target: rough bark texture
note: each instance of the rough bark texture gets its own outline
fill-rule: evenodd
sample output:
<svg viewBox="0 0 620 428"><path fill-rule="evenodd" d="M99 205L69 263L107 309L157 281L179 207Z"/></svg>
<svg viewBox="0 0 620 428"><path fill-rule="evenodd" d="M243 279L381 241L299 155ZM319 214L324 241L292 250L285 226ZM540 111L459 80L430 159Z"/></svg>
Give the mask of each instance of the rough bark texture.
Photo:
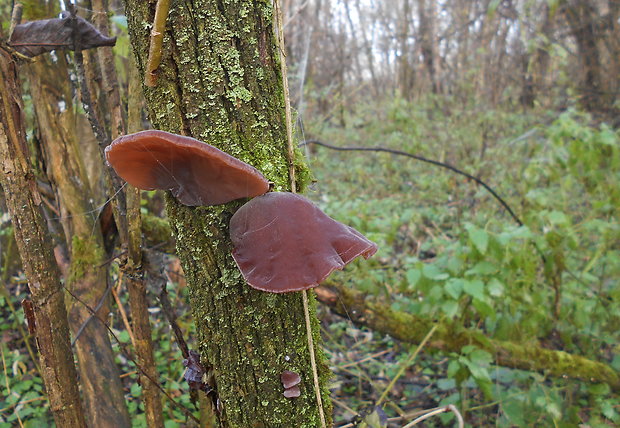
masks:
<svg viewBox="0 0 620 428"><path fill-rule="evenodd" d="M218 396L221 402L220 425L236 427L320 426L317 406L313 390L301 297L299 293L276 295L256 291L246 285L231 256L231 245L228 235L228 222L239 202L211 208L192 208L180 205L171 197L167 198L168 213L177 241L177 248L190 289L190 301L198 332L203 363L212 367ZM282 83L273 35L271 2L240 0L223 2L199 0L192 3L175 2L169 13L157 86L144 89L151 120L156 128L192 136L207 142L258 168L274 185L276 190L288 190L286 137ZM148 49L149 28L154 16L153 5L139 0L126 0L130 35L140 71L144 72ZM280 375L285 370L297 371L302 377L302 396L296 399L284 399ZM326 415L331 414L326 383L328 373L321 350L317 347ZM319 343L318 322L313 314L314 342ZM307 179L307 171L299 166L296 176Z"/></svg>
<svg viewBox="0 0 620 428"><path fill-rule="evenodd" d="M538 345L525 345L491 339L485 336L479 331L468 330L457 324L446 321L441 323L427 346L445 351L460 352L464 345L474 345L493 354L497 365L525 370L538 371L557 377L579 379L589 382L607 383L615 390L620 390L620 374L606 364L561 351L545 349ZM366 326L375 331L390 335L396 339L411 343L420 343L425 335L438 321L393 310L389 305L369 299L362 293L338 284L330 283L316 289L319 300L356 324Z"/></svg>
<svg viewBox="0 0 620 428"><path fill-rule="evenodd" d="M79 362L80 380L85 402L85 408L89 422L98 427L127 427L131 425L125 402L123 389L106 327L98 320L92 319L91 313L84 303L93 309L99 307L97 314L102 319L107 319L109 308L105 295L107 286L107 269L103 240L92 201L94 200L78 148L75 126L75 111L72 104L72 95L67 64L61 57L54 65L47 56L43 56L27 67L38 130L38 135L45 157L48 176L56 188L63 217L62 222L70 255L69 276L65 279L66 287L83 302L68 297L70 327L75 335L80 334L75 346Z"/></svg>
<svg viewBox="0 0 620 428"><path fill-rule="evenodd" d="M78 391L77 376L69 339L69 331L59 271L54 259L52 245L40 208L41 200L30 166L22 114L21 97L17 75L17 68L13 58L0 46L0 163L2 171L0 181L5 193L6 203L13 220L15 236L33 300L37 328L36 335L41 358L41 370L52 412L58 427L85 427L85 422Z"/></svg>
<svg viewBox="0 0 620 428"><path fill-rule="evenodd" d="M125 188L127 207L127 222L128 228L127 239L127 284L132 321L132 327L137 359L144 373L140 371L140 381L147 425L150 428L164 427L161 398L159 388L153 381L158 381L157 367L154 360L152 334L148 309L147 289L142 256L143 241L141 228L142 222L140 207L141 191L128 184ZM137 71L134 67L130 72L128 94L128 130L133 133L140 130L142 105L142 93Z"/></svg>
<svg viewBox="0 0 620 428"><path fill-rule="evenodd" d="M581 105L588 111L595 112L604 110L610 107L602 72L601 55L599 44L601 36L597 23L599 18L596 12L596 6L589 2L571 0L566 2L564 13L576 42L582 68L581 75Z"/></svg>

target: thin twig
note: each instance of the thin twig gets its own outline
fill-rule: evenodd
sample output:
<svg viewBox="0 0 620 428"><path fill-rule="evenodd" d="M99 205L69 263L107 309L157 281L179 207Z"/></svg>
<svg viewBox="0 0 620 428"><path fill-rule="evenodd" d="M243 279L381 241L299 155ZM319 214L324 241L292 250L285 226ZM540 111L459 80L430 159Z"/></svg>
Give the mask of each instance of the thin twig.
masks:
<svg viewBox="0 0 620 428"><path fill-rule="evenodd" d="M164 284L158 297L163 311L172 329L176 339L178 345L184 358L188 358L189 354L189 348L184 338L181 330L176 320L176 314L170 302L166 288L166 284Z"/></svg>
<svg viewBox="0 0 620 428"><path fill-rule="evenodd" d="M92 313L82 324L75 335L71 344L72 348L76 344L88 324L95 317ZM99 311L105 302L108 297L108 294L113 287L108 283L99 300L96 305L94 309L95 313Z"/></svg>
<svg viewBox="0 0 620 428"><path fill-rule="evenodd" d="M15 27L21 23L23 9L23 5L20 3L15 3L14 7L13 8L8 36L8 37L9 42L14 31Z"/></svg>
<svg viewBox="0 0 620 428"><path fill-rule="evenodd" d="M64 0L66 9L71 13L71 24L73 29L74 59L77 79L83 108L99 147L101 159L105 159L104 151L111 141L109 136L99 120L94 108L90 91L85 76L83 57L81 46L81 39L77 27L77 22L76 7L72 4L70 0ZM124 187L115 171L109 165L105 167L106 173L104 177L106 187L108 195L111 195L110 200L116 197L112 206L117 229L122 242L127 242L126 235L127 230L126 221L126 204L125 193L121 191Z"/></svg>
<svg viewBox="0 0 620 428"><path fill-rule="evenodd" d="M444 407L439 408L430 410L425 414L406 425L402 428L410 428L427 419L436 415L447 412L452 411L455 415L457 419L458 424L458 428L464 428L464 421L462 416L458 410L454 405L451 404Z"/></svg>
<svg viewBox="0 0 620 428"><path fill-rule="evenodd" d="M434 160L410 153L402 151L380 147L340 147L325 143L318 140L306 140L299 144L301 146L310 145L312 144L338 151L359 151L382 152L408 157L447 169L451 171L464 176L480 185L492 195L506 210L519 226L523 226L524 224L521 219L517 216L505 200L500 197L492 188L480 179L457 168L449 164Z"/></svg>
<svg viewBox="0 0 620 428"><path fill-rule="evenodd" d="M85 113L100 147L105 148L109 143L109 139L105 130L101 125L97 116L93 108L91 95L85 77L82 49L81 46L81 38L77 29L78 24L75 6L69 0L65 0L65 6L71 15L71 23L73 30L74 58L76 69L76 74L79 86L82 103Z"/></svg>
<svg viewBox="0 0 620 428"><path fill-rule="evenodd" d="M308 300L307 291L303 289L302 294L305 320L307 333L309 350L311 366L313 371L313 377L315 393L321 422L323 428L326 428L326 424L322 401L319 381L315 358L314 345L312 335L311 321L310 321Z"/></svg>
<svg viewBox="0 0 620 428"><path fill-rule="evenodd" d="M117 306L121 316L121 318L130 338L133 347L136 349L136 343L134 335L125 310L121 301L118 295L118 291L117 290L121 288L123 273L122 269L119 273L118 282L118 287L112 288L111 293L113 297L117 304Z"/></svg>
<svg viewBox="0 0 620 428"><path fill-rule="evenodd" d="M76 333L71 345L73 347L77 342L82 333L85 329L88 324L95 317L99 318L95 315L99 311L105 302L112 287L110 283L108 282L105 289L96 306L93 313L83 322ZM87 305L88 310L92 310Z"/></svg>
<svg viewBox="0 0 620 428"><path fill-rule="evenodd" d="M2 274L0 276L0 296L4 297L7 304L13 315L14 322L13 323L18 330L26 347L37 372L41 375L41 371L40 366L31 345L30 346L29 336L20 322L14 305L11 299L11 295L5 285L7 281L9 273L9 265L14 248L14 240L10 239L4 252L5 259L1 270Z"/></svg>
<svg viewBox="0 0 620 428"><path fill-rule="evenodd" d="M395 384L398 379L403 375L405 371L413 362L430 338L434 333L437 329L439 324L437 322L430 330L407 360L401 366L397 373L388 385L376 403L376 406L379 406L387 396Z"/></svg>
<svg viewBox="0 0 620 428"><path fill-rule="evenodd" d="M289 173L289 183L292 194L297 192L295 173L295 165L294 158L295 156L292 129L292 119L285 57L284 34L282 11L279 4L279 0L274 0L277 36L276 38L280 56L281 73L284 92L285 111L285 115L287 139L287 158ZM321 395L321 391L316 363L315 350L312 335L312 328L309 311L308 296L307 291L303 289L302 296L304 313L311 367L312 371L315 394L322 428L326 428L326 422Z"/></svg>
<svg viewBox="0 0 620 428"><path fill-rule="evenodd" d="M4 347L0 346L0 353L2 358L3 368L6 386L6 392L7 396L11 395L11 391L9 381L9 377L7 373L6 364L4 355L3 348Z"/></svg>
<svg viewBox="0 0 620 428"><path fill-rule="evenodd" d="M290 100L289 89L287 77L286 56L284 41L284 33L282 11L279 5L279 0L274 1L276 11L277 39L276 37L277 44L280 54L280 63L284 94L287 141L287 157L289 173L289 180L292 193L296 193L295 163L294 161L295 157L292 130L292 118Z"/></svg>
<svg viewBox="0 0 620 428"><path fill-rule="evenodd" d="M145 76L144 81L146 86L152 87L156 86L157 80L157 74L156 72L161 62L162 54L162 49L166 20L168 15L170 4L170 0L157 0L155 15L150 35L150 40L149 53L147 63L145 70Z"/></svg>
<svg viewBox="0 0 620 428"><path fill-rule="evenodd" d="M178 345L184 358L189 358L189 348L183 336L183 333L177 322L177 316L169 298L167 290L167 285L168 281L172 282L165 271L162 253L151 251L146 251L143 258L146 272L152 285L151 289L159 289L158 299L161 305L162 310L171 327L176 339Z"/></svg>

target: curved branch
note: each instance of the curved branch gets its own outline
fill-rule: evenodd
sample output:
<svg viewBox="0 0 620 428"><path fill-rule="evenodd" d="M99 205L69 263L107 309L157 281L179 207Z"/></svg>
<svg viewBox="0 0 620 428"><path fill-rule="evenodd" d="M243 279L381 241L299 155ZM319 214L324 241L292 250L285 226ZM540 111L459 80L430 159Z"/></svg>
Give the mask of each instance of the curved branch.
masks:
<svg viewBox="0 0 620 428"><path fill-rule="evenodd" d="M327 148L338 151L359 151L382 152L408 157L417 160L447 169L460 175L464 176L480 185L486 190L499 202L520 227L524 224L518 216L514 212L504 199L499 196L492 188L480 179L457 168L449 164L426 158L421 156L398 150L379 147L340 147L332 145L316 140L305 140L298 145L300 146L311 145L311 144Z"/></svg>

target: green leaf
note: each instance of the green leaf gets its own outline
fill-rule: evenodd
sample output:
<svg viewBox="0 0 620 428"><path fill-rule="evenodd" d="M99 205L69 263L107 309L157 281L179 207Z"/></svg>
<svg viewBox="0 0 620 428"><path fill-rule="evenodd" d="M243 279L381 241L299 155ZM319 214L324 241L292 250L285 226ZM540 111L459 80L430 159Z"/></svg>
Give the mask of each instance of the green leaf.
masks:
<svg viewBox="0 0 620 428"><path fill-rule="evenodd" d="M501 404L501 408L505 416L510 422L510 426L525 426L527 425L525 421L524 416L526 413L523 404L519 401L513 398L508 400L507 400Z"/></svg>
<svg viewBox="0 0 620 428"><path fill-rule="evenodd" d="M422 270L423 275L427 278L433 280L444 280L448 278L449 278L449 274L442 272L438 267L433 264L425 264Z"/></svg>
<svg viewBox="0 0 620 428"><path fill-rule="evenodd" d="M487 284L487 288L489 295L495 297L499 297L503 295L504 293L504 286L501 281L496 278L492 278Z"/></svg>
<svg viewBox="0 0 620 428"><path fill-rule="evenodd" d="M465 280L463 282L463 291L473 297L480 299L484 299L484 285L482 281L478 280L473 280L469 281Z"/></svg>
<svg viewBox="0 0 620 428"><path fill-rule="evenodd" d="M461 348L461 353L465 355L467 355L476 350L477 349L479 349L474 345L466 345Z"/></svg>
<svg viewBox="0 0 620 428"><path fill-rule="evenodd" d="M498 270L496 266L489 262L485 261L480 261L482 262L477 263L474 267L466 271L466 275L490 275L496 273Z"/></svg>
<svg viewBox="0 0 620 428"><path fill-rule="evenodd" d="M466 227L468 232L470 240L479 252L484 255L486 253L488 246L489 235L486 231L475 226L470 224L469 223Z"/></svg>
<svg viewBox="0 0 620 428"><path fill-rule="evenodd" d="M482 367L488 367L492 363L493 359L492 355L488 352L484 350L480 349L476 349L468 355L469 360L478 365Z"/></svg>
<svg viewBox="0 0 620 428"><path fill-rule="evenodd" d="M594 395L606 395L610 393L610 388L608 384L606 383L596 383L598 384L593 384L589 386L589 392Z"/></svg>
<svg viewBox="0 0 620 428"><path fill-rule="evenodd" d="M617 423L620 419L620 415L616 412L614 404L609 401L610 400L605 400L601 405L601 411L604 416L612 421Z"/></svg>
<svg viewBox="0 0 620 428"><path fill-rule="evenodd" d="M450 378L454 378L455 376L461 368L461 364L456 360L451 360L448 365L447 372L447 376Z"/></svg>
<svg viewBox="0 0 620 428"><path fill-rule="evenodd" d="M457 314L459 310L459 305L457 301L448 301L444 303L441 306L442 311L450 318L454 317Z"/></svg>
<svg viewBox="0 0 620 428"><path fill-rule="evenodd" d="M496 313L493 307L484 299L474 298L473 302L472 302L478 313L485 317L495 318Z"/></svg>
<svg viewBox="0 0 620 428"><path fill-rule="evenodd" d="M456 300L461 296L463 289L463 280L459 278L452 278L445 283L444 290L448 295Z"/></svg>
<svg viewBox="0 0 620 428"><path fill-rule="evenodd" d="M388 423L386 414L381 408L377 406L371 413L367 415L364 419L358 426L361 428L386 428Z"/></svg>
<svg viewBox="0 0 620 428"><path fill-rule="evenodd" d="M548 214L547 218L548 218L551 224L558 225L565 225L570 224L570 221L568 217L565 213L558 211L553 211Z"/></svg>
<svg viewBox="0 0 620 428"><path fill-rule="evenodd" d="M501 2L501 0L492 0L489 4L487 10L487 14L490 18L491 17L495 14L497 8Z"/></svg>
<svg viewBox="0 0 620 428"><path fill-rule="evenodd" d="M456 387L456 383L454 379L450 378L446 378L444 379L439 379L437 382L437 387L441 390L445 391L450 390Z"/></svg>
<svg viewBox="0 0 620 428"><path fill-rule="evenodd" d="M420 279L422 275L422 273L419 269L413 268L414 269L409 269L406 273L408 288L411 289L415 288L416 285Z"/></svg>

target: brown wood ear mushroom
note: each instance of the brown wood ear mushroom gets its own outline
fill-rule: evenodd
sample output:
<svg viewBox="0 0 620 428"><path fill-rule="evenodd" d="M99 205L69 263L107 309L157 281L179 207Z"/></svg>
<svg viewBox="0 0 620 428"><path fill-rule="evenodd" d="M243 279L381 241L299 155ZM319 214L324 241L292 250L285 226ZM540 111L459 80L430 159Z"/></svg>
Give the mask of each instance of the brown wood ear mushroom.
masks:
<svg viewBox="0 0 620 428"><path fill-rule="evenodd" d="M299 374L295 372L289 370L285 370L281 375L281 381L285 389L288 389L299 384L301 382L301 378Z"/></svg>
<svg viewBox="0 0 620 428"><path fill-rule="evenodd" d="M281 379L283 386L285 389L283 393L284 397L289 398L295 398L300 396L301 394L299 386L301 379L300 375L294 371L285 370L281 375Z"/></svg>
<svg viewBox="0 0 620 428"><path fill-rule="evenodd" d="M293 386L293 387L286 389L283 393L284 397L287 398L296 398L300 396L301 394L299 386Z"/></svg>
<svg viewBox="0 0 620 428"><path fill-rule="evenodd" d="M268 191L269 184L265 177L255 168L208 144L186 136L182 136L158 130L149 130L119 137L105 149L106 159L120 177L135 187L145 190L161 189L170 191L182 204L191 206L224 204L236 199L258 196Z"/></svg>
<svg viewBox="0 0 620 428"><path fill-rule="evenodd" d="M230 236L234 247L233 256L247 283L254 288L265 291L279 293L304 290L315 287L336 269L340 269L360 255L369 258L377 251L377 246L354 229L331 218L306 198L298 194L283 192L271 192L255 198L244 205L234 214L230 222Z"/></svg>

